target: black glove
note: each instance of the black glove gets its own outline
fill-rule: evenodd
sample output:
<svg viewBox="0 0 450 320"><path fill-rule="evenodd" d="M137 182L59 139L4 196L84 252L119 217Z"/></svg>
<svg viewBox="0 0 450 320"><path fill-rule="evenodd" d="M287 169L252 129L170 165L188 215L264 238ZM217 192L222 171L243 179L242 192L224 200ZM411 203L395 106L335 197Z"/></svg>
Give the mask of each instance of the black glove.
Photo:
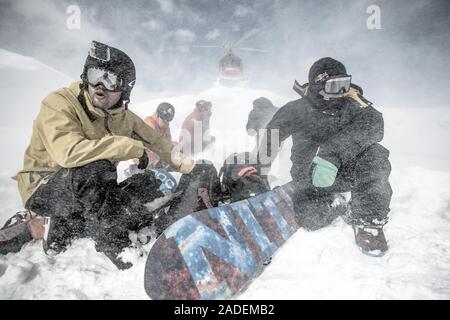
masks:
<svg viewBox="0 0 450 320"><path fill-rule="evenodd" d="M138 169L143 170L147 168L149 163L149 159L146 151L145 149L143 155L139 158Z"/></svg>

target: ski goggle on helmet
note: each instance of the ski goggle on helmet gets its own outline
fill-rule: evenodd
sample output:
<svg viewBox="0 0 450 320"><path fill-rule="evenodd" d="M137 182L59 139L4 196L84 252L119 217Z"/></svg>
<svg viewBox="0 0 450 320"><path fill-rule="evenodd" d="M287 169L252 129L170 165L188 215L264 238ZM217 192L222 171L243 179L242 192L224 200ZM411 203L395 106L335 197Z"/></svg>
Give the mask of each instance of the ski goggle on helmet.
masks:
<svg viewBox="0 0 450 320"><path fill-rule="evenodd" d="M114 73L104 69L91 67L87 71L87 77L88 83L94 86L101 84L105 87L105 89L109 91L113 91L117 92L122 90L122 80Z"/></svg>
<svg viewBox="0 0 450 320"><path fill-rule="evenodd" d="M324 92L328 94L336 94L348 92L350 88L352 76L350 75L347 75L343 76L335 76L329 77L325 80L324 85Z"/></svg>

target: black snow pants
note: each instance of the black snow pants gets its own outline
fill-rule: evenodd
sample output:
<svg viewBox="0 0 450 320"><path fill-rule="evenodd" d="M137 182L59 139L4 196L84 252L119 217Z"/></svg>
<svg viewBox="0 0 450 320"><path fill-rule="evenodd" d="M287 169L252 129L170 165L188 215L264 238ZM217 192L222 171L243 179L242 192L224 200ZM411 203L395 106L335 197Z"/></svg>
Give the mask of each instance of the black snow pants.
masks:
<svg viewBox="0 0 450 320"><path fill-rule="evenodd" d="M49 247L57 251L63 251L73 238L90 237L95 241L97 251L106 253L108 255L115 255L131 244L128 235L128 230L136 231L152 223L153 215L146 208L144 204L164 195L158 189L160 184L151 171L134 175L119 184L117 182L117 172L115 166L107 160L100 160L81 167L71 168L63 168L53 174L47 183L42 185L35 191L26 204L26 208L31 210L41 215L51 217L51 228L47 242Z"/></svg>
<svg viewBox="0 0 450 320"><path fill-rule="evenodd" d="M316 230L329 224L337 217L345 213L347 222L351 224L379 224L384 223L390 210L389 206L392 194L392 190L388 180L391 170L389 159L389 151L380 144L373 144L351 161L340 167L335 183L331 187L318 189L312 187L311 182L299 182L299 192L295 195L294 203L299 225L309 230ZM347 192L351 191L350 207L344 206L331 206L337 193Z"/></svg>

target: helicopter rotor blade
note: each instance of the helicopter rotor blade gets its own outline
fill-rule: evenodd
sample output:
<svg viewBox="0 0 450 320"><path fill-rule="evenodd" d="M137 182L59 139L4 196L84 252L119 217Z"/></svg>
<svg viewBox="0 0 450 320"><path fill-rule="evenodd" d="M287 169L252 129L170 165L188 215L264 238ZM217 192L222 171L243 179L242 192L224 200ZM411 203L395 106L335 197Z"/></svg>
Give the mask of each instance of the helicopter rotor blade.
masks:
<svg viewBox="0 0 450 320"><path fill-rule="evenodd" d="M241 43L246 40L252 37L258 33L259 31L259 29L251 29L251 30L245 33L242 37L232 44L229 46L232 48L236 47Z"/></svg>
<svg viewBox="0 0 450 320"><path fill-rule="evenodd" d="M253 48L241 47L236 47L238 48L234 48L238 50L250 51L255 52L268 53L268 51L266 50Z"/></svg>
<svg viewBox="0 0 450 320"><path fill-rule="evenodd" d="M190 46L185 46L183 47L198 48L225 48L225 46L217 45L188 45Z"/></svg>

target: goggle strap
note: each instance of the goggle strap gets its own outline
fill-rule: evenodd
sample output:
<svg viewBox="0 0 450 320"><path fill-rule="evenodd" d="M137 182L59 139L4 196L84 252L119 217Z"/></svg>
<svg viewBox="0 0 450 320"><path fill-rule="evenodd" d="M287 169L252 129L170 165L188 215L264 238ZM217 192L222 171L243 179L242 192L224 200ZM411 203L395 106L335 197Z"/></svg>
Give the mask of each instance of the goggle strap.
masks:
<svg viewBox="0 0 450 320"><path fill-rule="evenodd" d="M345 96L351 98L357 102L360 106L361 108L365 108L372 105L372 102L369 101L362 96L356 88L351 87L349 91Z"/></svg>

